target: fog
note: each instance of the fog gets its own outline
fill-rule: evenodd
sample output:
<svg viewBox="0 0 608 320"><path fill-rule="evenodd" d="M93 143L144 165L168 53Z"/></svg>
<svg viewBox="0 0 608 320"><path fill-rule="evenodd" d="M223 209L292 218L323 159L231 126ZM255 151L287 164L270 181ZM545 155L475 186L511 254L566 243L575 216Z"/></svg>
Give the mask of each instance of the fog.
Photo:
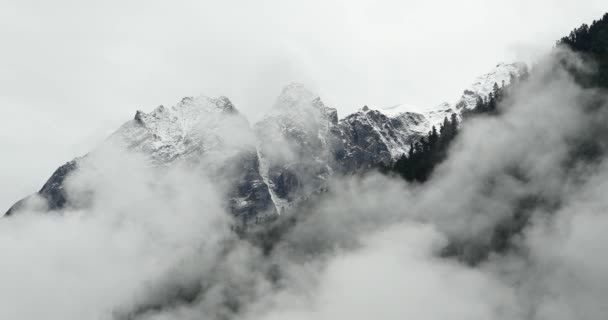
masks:
<svg viewBox="0 0 608 320"><path fill-rule="evenodd" d="M588 70L576 56L560 49L539 60L527 81L518 84L501 107L504 113L500 117L471 119L464 126L448 157L426 185L410 185L397 178L371 173L362 176L334 177L325 193L275 222L280 235L272 239L270 250L254 235L237 236L235 225L223 205L222 191L204 169L182 163L166 168L152 167L144 156L127 150L111 139L91 153L66 184L69 197L81 201L84 209L66 209L60 214L41 214L32 209L1 221L0 318L14 319L368 319L373 316L382 319L603 319L608 311L603 299L608 293L608 259L602 254L606 247L608 164L605 160L608 109L604 93L579 87L561 65ZM504 224L513 228L506 248L495 248L494 230ZM518 226L517 217L525 217L525 223Z"/></svg>

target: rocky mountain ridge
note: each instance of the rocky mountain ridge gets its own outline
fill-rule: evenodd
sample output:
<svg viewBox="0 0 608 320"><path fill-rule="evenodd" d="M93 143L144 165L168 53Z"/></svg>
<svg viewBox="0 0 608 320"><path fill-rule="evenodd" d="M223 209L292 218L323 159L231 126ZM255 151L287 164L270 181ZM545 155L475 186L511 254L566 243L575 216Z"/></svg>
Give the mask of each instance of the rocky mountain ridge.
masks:
<svg viewBox="0 0 608 320"><path fill-rule="evenodd" d="M138 110L134 118L121 126L105 143L118 143L131 150L145 155L152 166L167 167L187 163L193 165L203 173L222 183L222 189L226 196L226 206L229 211L247 221L260 219L282 213L324 187L332 175L350 174L382 164L390 164L409 150L410 143L417 141L446 117L472 107L478 96L486 97L495 83L509 82L511 78L520 76L525 69L523 64L500 64L490 73L479 77L456 103L445 103L431 111L420 113L394 108L389 112L365 107L339 120L336 109L326 106L321 99L300 84L291 84L284 88L272 108L263 119L252 125L241 115L228 98L187 97L171 108L160 106L148 114ZM16 203L5 215L11 215L28 205L44 210L56 210L76 205L65 187L65 180L87 160L88 155L76 159L59 168L38 193Z"/></svg>

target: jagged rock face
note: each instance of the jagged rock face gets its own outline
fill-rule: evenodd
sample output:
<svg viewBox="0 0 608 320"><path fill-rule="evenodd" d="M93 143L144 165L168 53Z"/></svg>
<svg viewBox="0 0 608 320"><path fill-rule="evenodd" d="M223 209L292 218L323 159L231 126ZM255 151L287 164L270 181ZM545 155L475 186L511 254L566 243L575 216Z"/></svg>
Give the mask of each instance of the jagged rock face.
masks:
<svg viewBox="0 0 608 320"><path fill-rule="evenodd" d="M171 108L160 106L150 113L138 111L133 119L120 127L105 143L119 143L128 149L145 155L152 166L167 167L186 164L192 170L211 177L226 196L226 208L235 215L247 221L275 215L284 211L322 189L331 175L352 173L382 164L389 164L408 151L411 142L415 142L453 113L460 114L464 109L472 107L478 96L486 97L495 82L509 81L525 72L525 66L520 64L499 64L493 72L479 78L454 105L445 103L431 111L422 114L410 112L392 106L390 112L382 112L365 107L339 121L336 109L326 106L320 98L299 84L293 84L284 88L270 112L252 127L227 98L187 97ZM21 208L34 202L36 207L53 211L72 205L64 183L71 173L79 169L79 164L88 161L86 156L70 162L59 168L36 195L23 199L10 208L6 215L12 215Z"/></svg>
<svg viewBox="0 0 608 320"><path fill-rule="evenodd" d="M129 149L142 152L151 156L151 160L158 164L168 164L174 161L195 160L200 158L202 154L218 150L230 154L237 153L244 149L254 148L254 141L249 138L249 132L245 132L234 139L230 139L229 132L236 128L238 133L249 127L248 120L238 113L228 98L222 97L215 99L202 96L196 98L186 97L178 104L170 108L159 106L152 112L147 114L138 110L134 119L124 124L112 135L110 139L126 145Z"/></svg>
<svg viewBox="0 0 608 320"><path fill-rule="evenodd" d="M376 110L364 108L340 121L340 129L335 151L336 160L342 172L350 172L380 164L387 165L408 151L410 143L418 140L425 134L428 124L425 118L420 114L408 112L402 113L394 117L389 117Z"/></svg>
<svg viewBox="0 0 608 320"><path fill-rule="evenodd" d="M221 187L227 195L227 206L235 215L248 219L258 214L274 214L275 210L268 188L261 176L254 135L247 120L236 109L228 98L188 97L170 109L160 106L148 115L137 111L135 119L123 125L112 137L124 142L129 148L149 155L155 165L169 166L175 163L186 163L196 170L200 170L217 181L221 181Z"/></svg>
<svg viewBox="0 0 608 320"><path fill-rule="evenodd" d="M270 112L259 122L254 127L258 140L258 150L262 169L261 174L266 180L278 211L282 212L301 199L322 187L327 179L333 172L332 168L334 160L331 139L331 133L337 126L337 111L324 105L320 98L299 84L292 84L284 88Z"/></svg>
<svg viewBox="0 0 608 320"><path fill-rule="evenodd" d="M152 166L165 167L185 164L196 173L204 174L215 180L227 196L226 207L236 215L247 219L256 215L275 214L275 209L267 187L259 173L259 164L254 135L247 120L238 112L227 98L187 97L171 108L160 106L150 113L137 111L134 119L125 123L96 150L102 149L107 144L124 146L128 150L144 154ZM87 163L88 155L60 167L51 177L36 196L43 199L48 210L57 210L74 203L66 192L65 184L68 176L78 168L77 163ZM12 207L6 214L12 214L27 203L25 199ZM85 194L94 190L85 190Z"/></svg>
<svg viewBox="0 0 608 320"><path fill-rule="evenodd" d="M227 185L228 185L227 195L229 211L245 220L250 220L276 214L276 210L270 194L268 186L260 174L260 167L257 152L251 151L241 153L238 158L236 157L227 162L226 167L218 171L224 173L229 172Z"/></svg>
<svg viewBox="0 0 608 320"><path fill-rule="evenodd" d="M336 110L327 106L316 96L299 84L293 84L284 89L270 113L261 121L254 125L258 138L258 148L262 165L262 174L265 178L278 211L281 212L296 204L324 187L328 179L334 174L346 174L383 164L388 164L408 151L410 143L420 138L426 131L428 124L423 115L409 112L390 117L367 107L338 121Z"/></svg>
<svg viewBox="0 0 608 320"><path fill-rule="evenodd" d="M133 119L120 127L106 142L122 144L129 150L146 155L151 165L161 167L185 164L195 172L199 171L213 178L226 195L226 206L233 214L246 220L250 220L282 212L323 188L333 174L349 173L381 163L387 164L406 151L411 141L416 139L423 133L419 129L427 127L421 114L407 113L394 117L388 117L379 112L368 109L351 115L339 122L336 109L325 106L321 99L300 85L294 84L285 88L266 117L251 127L245 118L241 116L227 98L214 99L205 97L185 98L171 109L161 106L149 113L138 111ZM69 204L69 197L64 190L65 179L72 171L77 170L76 162L72 162L57 170L39 194L47 201L49 210L60 209ZM13 213L22 203L18 203L9 213ZM86 155L78 161L88 161Z"/></svg>
<svg viewBox="0 0 608 320"><path fill-rule="evenodd" d="M59 167L51 176L37 194L30 196L19 201L12 206L4 215L9 216L18 211L23 207L27 205L32 205L43 210L54 210L59 209L65 206L67 202L67 195L64 187L64 183L69 174L76 170L77 166L77 158ZM42 200L45 202L41 204L38 200ZM39 202L37 203L31 203L33 202Z"/></svg>

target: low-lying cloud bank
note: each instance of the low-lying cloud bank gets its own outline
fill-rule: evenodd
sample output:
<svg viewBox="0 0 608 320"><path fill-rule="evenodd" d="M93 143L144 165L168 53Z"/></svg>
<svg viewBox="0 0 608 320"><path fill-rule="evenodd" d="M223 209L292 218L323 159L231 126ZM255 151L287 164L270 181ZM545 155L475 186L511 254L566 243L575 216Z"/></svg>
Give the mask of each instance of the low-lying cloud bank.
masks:
<svg viewBox="0 0 608 320"><path fill-rule="evenodd" d="M150 167L142 156L110 147L100 149L68 182L69 193L87 202L88 210L66 210L61 216L24 213L0 222L0 284L0 319L286 319L534 319L604 319L608 309L604 300L608 293L608 259L603 253L606 249L608 222L608 166L604 153L608 139L608 109L603 92L579 87L561 66L579 64L571 53L558 51L535 66L530 78L511 93L500 117L475 119L466 124L448 159L428 184L417 186L378 174L334 179L325 193L251 238L237 236L214 183L202 173L183 166L161 170Z"/></svg>

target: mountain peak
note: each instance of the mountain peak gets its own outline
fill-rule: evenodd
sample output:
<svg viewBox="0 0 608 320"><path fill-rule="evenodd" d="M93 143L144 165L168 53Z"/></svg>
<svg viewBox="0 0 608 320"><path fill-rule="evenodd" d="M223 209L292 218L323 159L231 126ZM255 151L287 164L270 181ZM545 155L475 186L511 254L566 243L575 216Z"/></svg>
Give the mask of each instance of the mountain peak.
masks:
<svg viewBox="0 0 608 320"><path fill-rule="evenodd" d="M475 106L478 97L487 97L492 91L495 83L500 86L509 84L513 78L518 78L527 72L527 65L522 62L507 63L499 62L493 70L476 78L474 82L466 89L464 91L459 101L454 104L459 109L469 109Z"/></svg>
<svg viewBox="0 0 608 320"><path fill-rule="evenodd" d="M196 97L185 97L178 103L170 108L167 108L161 105L156 108L151 112L147 113L140 110L137 111L134 118L135 121L142 125L153 124L163 120L172 122L180 119L196 121L202 114L211 113L228 113L233 114L238 113L238 111L227 97L223 96L216 98L211 98L203 95Z"/></svg>
<svg viewBox="0 0 608 320"><path fill-rule="evenodd" d="M487 73L477 77L472 84L467 87L459 99L452 103L444 102L431 109L421 112L427 119L430 126L439 126L445 117L450 117L453 112L459 115L463 110L474 108L478 97L486 98L492 92L495 82L500 86L504 83L506 85L510 83L514 78L518 78L524 75L527 71L528 67L524 62L514 62L512 63L498 62L494 68ZM403 104L399 104L387 107L376 109L383 114L390 117L398 117L404 114L413 113L422 108Z"/></svg>
<svg viewBox="0 0 608 320"><path fill-rule="evenodd" d="M183 154L210 149L222 139L217 138L220 134L214 131L231 126L248 127L249 125L245 118L240 115L232 103L227 97L221 96L217 98L212 98L204 96L185 97L172 107L168 108L161 105L148 113L137 111L133 120L124 124L112 135L136 150L144 150L156 160L163 162L169 161L178 157Z"/></svg>
<svg viewBox="0 0 608 320"><path fill-rule="evenodd" d="M283 88L276 102L275 107L295 107L305 105L310 105L312 101L313 101L319 97L311 91L306 88L303 84L299 83L291 83Z"/></svg>
<svg viewBox="0 0 608 320"><path fill-rule="evenodd" d="M215 99L211 99L214 104L221 110L228 113L238 113L237 109L234 106L227 96L221 96Z"/></svg>

